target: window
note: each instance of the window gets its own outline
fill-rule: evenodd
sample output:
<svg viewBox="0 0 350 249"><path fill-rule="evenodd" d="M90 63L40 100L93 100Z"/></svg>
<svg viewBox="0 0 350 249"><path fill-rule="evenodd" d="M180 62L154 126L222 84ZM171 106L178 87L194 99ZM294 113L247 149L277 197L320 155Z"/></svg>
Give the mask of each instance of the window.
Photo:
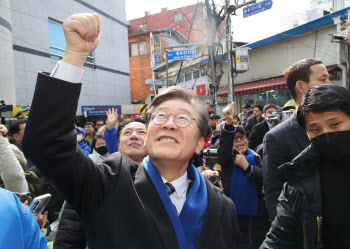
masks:
<svg viewBox="0 0 350 249"><path fill-rule="evenodd" d="M202 70L200 70L201 77L207 76L206 75L206 73Z"/></svg>
<svg viewBox="0 0 350 249"><path fill-rule="evenodd" d="M147 30L147 24L140 24L139 27L139 31L143 31Z"/></svg>
<svg viewBox="0 0 350 249"><path fill-rule="evenodd" d="M185 81L193 80L192 79L192 72L188 72L190 73L186 73L185 76Z"/></svg>
<svg viewBox="0 0 350 249"><path fill-rule="evenodd" d="M178 13L174 15L174 22L181 22L182 20L182 13Z"/></svg>
<svg viewBox="0 0 350 249"><path fill-rule="evenodd" d="M196 79L200 77L200 73L197 69L196 71L193 71L193 79Z"/></svg>
<svg viewBox="0 0 350 249"><path fill-rule="evenodd" d="M147 52L146 41L141 41L139 42L131 43L129 44L130 48L130 57L133 57L147 54Z"/></svg>
<svg viewBox="0 0 350 249"><path fill-rule="evenodd" d="M49 34L50 50L50 54L51 54L50 58L57 60L61 60L63 56L65 51L66 44L63 30L62 23L49 19L48 23L49 27ZM88 57L85 62L84 65L85 68L95 69L95 59L92 52Z"/></svg>
<svg viewBox="0 0 350 249"><path fill-rule="evenodd" d="M178 78L178 83L180 83L184 82L184 75L182 74L180 74Z"/></svg>

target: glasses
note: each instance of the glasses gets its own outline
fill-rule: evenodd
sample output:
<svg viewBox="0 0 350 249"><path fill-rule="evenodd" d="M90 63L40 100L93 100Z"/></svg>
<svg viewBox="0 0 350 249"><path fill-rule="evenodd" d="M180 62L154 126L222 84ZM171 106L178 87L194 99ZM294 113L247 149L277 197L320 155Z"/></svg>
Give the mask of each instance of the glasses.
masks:
<svg viewBox="0 0 350 249"><path fill-rule="evenodd" d="M236 142L239 140L237 139L244 140L248 137L244 134L243 134L239 135L239 136L234 138L234 141Z"/></svg>
<svg viewBox="0 0 350 249"><path fill-rule="evenodd" d="M170 115L174 116L174 120L176 125L181 128L186 128L190 126L192 122L193 119L199 128L197 121L188 114L184 113L180 113L176 115L166 113L165 111L157 111L153 113L151 117L152 122L157 125L161 125L165 123L169 118Z"/></svg>

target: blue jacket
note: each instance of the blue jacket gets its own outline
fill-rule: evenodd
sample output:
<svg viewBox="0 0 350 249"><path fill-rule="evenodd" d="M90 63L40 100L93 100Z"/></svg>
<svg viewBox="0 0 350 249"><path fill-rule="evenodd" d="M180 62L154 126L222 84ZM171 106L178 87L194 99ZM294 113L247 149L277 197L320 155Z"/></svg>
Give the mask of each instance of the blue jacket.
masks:
<svg viewBox="0 0 350 249"><path fill-rule="evenodd" d="M117 128L113 127L113 129L109 130L107 127L105 130L104 135L106 146L108 150L109 153L112 154L116 152L118 152L118 144L117 135L118 131Z"/></svg>
<svg viewBox="0 0 350 249"><path fill-rule="evenodd" d="M92 152L90 147L89 146L86 142L83 141L79 143L79 146L82 151L86 154L88 155L92 153L90 152Z"/></svg>
<svg viewBox="0 0 350 249"><path fill-rule="evenodd" d="M41 231L34 216L30 211L30 209L22 204L16 196L16 195L6 190L0 188L0 224L1 229L0 236L0 248L13 249L47 249L47 243L45 237Z"/></svg>

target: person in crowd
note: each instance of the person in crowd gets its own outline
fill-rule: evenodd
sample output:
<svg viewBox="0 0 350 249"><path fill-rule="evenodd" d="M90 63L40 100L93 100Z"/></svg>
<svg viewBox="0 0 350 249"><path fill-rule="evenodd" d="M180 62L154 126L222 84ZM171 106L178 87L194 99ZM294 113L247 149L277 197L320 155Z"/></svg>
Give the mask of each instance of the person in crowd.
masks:
<svg viewBox="0 0 350 249"><path fill-rule="evenodd" d="M22 140L24 133L26 125L26 120L18 120L10 125L8 132L14 142L14 144L22 153ZM27 164L26 168L35 172L36 173L38 173L35 167L35 165L31 160L25 159L27 160Z"/></svg>
<svg viewBox="0 0 350 249"><path fill-rule="evenodd" d="M0 222L1 226L0 239L0 248L13 249L47 249L47 243L44 235L41 231L39 227L36 219L31 212L29 208L22 204L16 195L4 189L0 188Z"/></svg>
<svg viewBox="0 0 350 249"><path fill-rule="evenodd" d="M118 115L117 110L116 111L114 108L110 109L106 112L107 117L106 126L106 128L104 134L103 132L106 143L107 148L110 154L112 154L116 152L118 152L118 138L117 140L119 122L118 121Z"/></svg>
<svg viewBox="0 0 350 249"><path fill-rule="evenodd" d="M211 131L211 135L208 141L209 143L210 141L210 145L204 147L206 147L206 148L214 144L216 140L220 137L220 129L221 117L217 114L212 114L209 116L209 120ZM207 140L208 137L207 136L205 140Z"/></svg>
<svg viewBox="0 0 350 249"><path fill-rule="evenodd" d="M276 215L276 209L278 202L278 198L282 190L283 185L286 180L286 176L278 171L278 167L287 162L289 162L303 151L310 143L305 131L298 123L297 120L296 115L293 116L275 127L275 128L266 133L263 143L263 156L264 166L263 170L264 178L264 183L265 199L270 219L272 222ZM331 84L327 69L319 59L303 59L293 64L288 68L284 72L288 89L295 102L296 108L298 108L303 95L312 87L323 84Z"/></svg>
<svg viewBox="0 0 350 249"><path fill-rule="evenodd" d="M287 102L285 104L282 108L283 111L295 111L295 101L292 99Z"/></svg>
<svg viewBox="0 0 350 249"><path fill-rule="evenodd" d="M97 134L102 134L103 135L107 127L108 126L104 125L102 126L98 129Z"/></svg>
<svg viewBox="0 0 350 249"><path fill-rule="evenodd" d="M92 143L92 142L96 134L95 128L93 123L91 122L87 122L84 124L85 136L85 140L91 147Z"/></svg>
<svg viewBox="0 0 350 249"><path fill-rule="evenodd" d="M107 149L106 143L103 135L99 134L97 134L94 139L92 143L93 152L88 156L95 162L99 163L103 161L108 158L110 154Z"/></svg>
<svg viewBox="0 0 350 249"><path fill-rule="evenodd" d="M242 125L245 126L247 123L248 112L250 108L251 107L247 104L242 107L242 111L238 116L241 121L242 121Z"/></svg>
<svg viewBox="0 0 350 249"><path fill-rule="evenodd" d="M265 119L264 121L255 125L252 129L252 131L249 138L249 148L255 151L258 146L263 143L263 139L266 133L273 128L275 124L271 121L266 118L266 116L272 114L272 113L277 111L277 106L274 104L272 104L271 103L264 106L263 111Z"/></svg>
<svg viewBox="0 0 350 249"><path fill-rule="evenodd" d="M239 116L238 115L234 115L233 118L233 125L241 125L241 120Z"/></svg>
<svg viewBox="0 0 350 249"><path fill-rule="evenodd" d="M276 218L261 248L298 248L302 249L333 248L350 248L350 231L348 227L350 219L347 213L350 208L350 199L348 193L349 188L350 162L350 92L344 87L332 85L320 85L310 89L303 98L297 112L297 118L299 123L306 131L311 144L291 162L279 167L285 172L287 181L279 198Z"/></svg>
<svg viewBox="0 0 350 249"><path fill-rule="evenodd" d="M253 107L253 113L254 117L249 119L247 122L246 126L243 127L246 131L249 138L250 132L251 134L252 129L255 125L264 121L264 117L262 116L263 108L261 105L256 105L254 106Z"/></svg>
<svg viewBox="0 0 350 249"><path fill-rule="evenodd" d="M76 139L78 143L80 148L86 155L90 155L91 153L91 149L88 143L85 139L85 130L81 127L76 127L76 131L77 137Z"/></svg>
<svg viewBox="0 0 350 249"><path fill-rule="evenodd" d="M248 148L248 140L246 132L242 126L233 126L234 102L224 108L223 113L226 119L219 145L218 152L218 156L222 171L222 182L225 195L231 198L236 205L239 227L242 239L240 249L258 249L264 240L269 227L269 222L262 193L263 179L262 172L263 162L258 154Z"/></svg>
<svg viewBox="0 0 350 249"><path fill-rule="evenodd" d="M100 128L104 125L104 121L102 120L97 120L95 126L95 132L97 133Z"/></svg>
<svg viewBox="0 0 350 249"><path fill-rule="evenodd" d="M216 128L217 128L217 124L220 123L221 119L220 115L216 114L212 114L209 116L209 120L210 126L211 127L213 132L215 132Z"/></svg>
<svg viewBox="0 0 350 249"><path fill-rule="evenodd" d="M215 114L215 109L213 104L211 104L207 103L206 106L207 112L208 110L208 114L210 117L211 114Z"/></svg>
<svg viewBox="0 0 350 249"><path fill-rule="evenodd" d="M4 188L10 191L20 193L28 192L28 184L25 178L24 172L20 164L11 148L8 140L5 136L7 133L7 128L2 124L0 124L0 173L1 179L4 184Z"/></svg>
<svg viewBox="0 0 350 249"><path fill-rule="evenodd" d="M239 248L240 237L234 203L208 182L193 165L189 163L192 157L200 152L203 146L205 133L209 122L208 113L193 91L178 86L167 89L155 97L149 106L146 116L146 135L144 145L148 155L140 165L121 153L115 153L102 163L96 164L77 147L74 129L75 106L77 106L81 87L80 78L75 80L70 77L69 71L73 69L82 74L81 69L87 56L97 47L100 37L101 18L96 14L75 14L67 18L63 25L66 41L65 53L56 70L50 75L39 73L37 84L23 141L24 154L35 162L45 176L52 181L66 199L80 215L87 240L89 248L164 248L168 247L181 248ZM60 109L54 113L47 112L47 108L53 108L60 102ZM101 220L101 214L108 214L108 219ZM41 137L44 128L51 131ZM44 118L46 123L45 127L39 125ZM55 120L62 120L58 127Z"/></svg>

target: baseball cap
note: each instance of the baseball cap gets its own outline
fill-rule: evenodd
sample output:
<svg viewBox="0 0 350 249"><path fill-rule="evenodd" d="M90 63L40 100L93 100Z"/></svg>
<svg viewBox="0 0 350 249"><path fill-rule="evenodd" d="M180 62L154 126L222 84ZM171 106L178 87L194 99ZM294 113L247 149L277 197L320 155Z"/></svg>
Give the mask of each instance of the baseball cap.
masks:
<svg viewBox="0 0 350 249"><path fill-rule="evenodd" d="M82 127L78 127L77 125L76 130L77 130L81 132L85 137L86 135L85 131Z"/></svg>

